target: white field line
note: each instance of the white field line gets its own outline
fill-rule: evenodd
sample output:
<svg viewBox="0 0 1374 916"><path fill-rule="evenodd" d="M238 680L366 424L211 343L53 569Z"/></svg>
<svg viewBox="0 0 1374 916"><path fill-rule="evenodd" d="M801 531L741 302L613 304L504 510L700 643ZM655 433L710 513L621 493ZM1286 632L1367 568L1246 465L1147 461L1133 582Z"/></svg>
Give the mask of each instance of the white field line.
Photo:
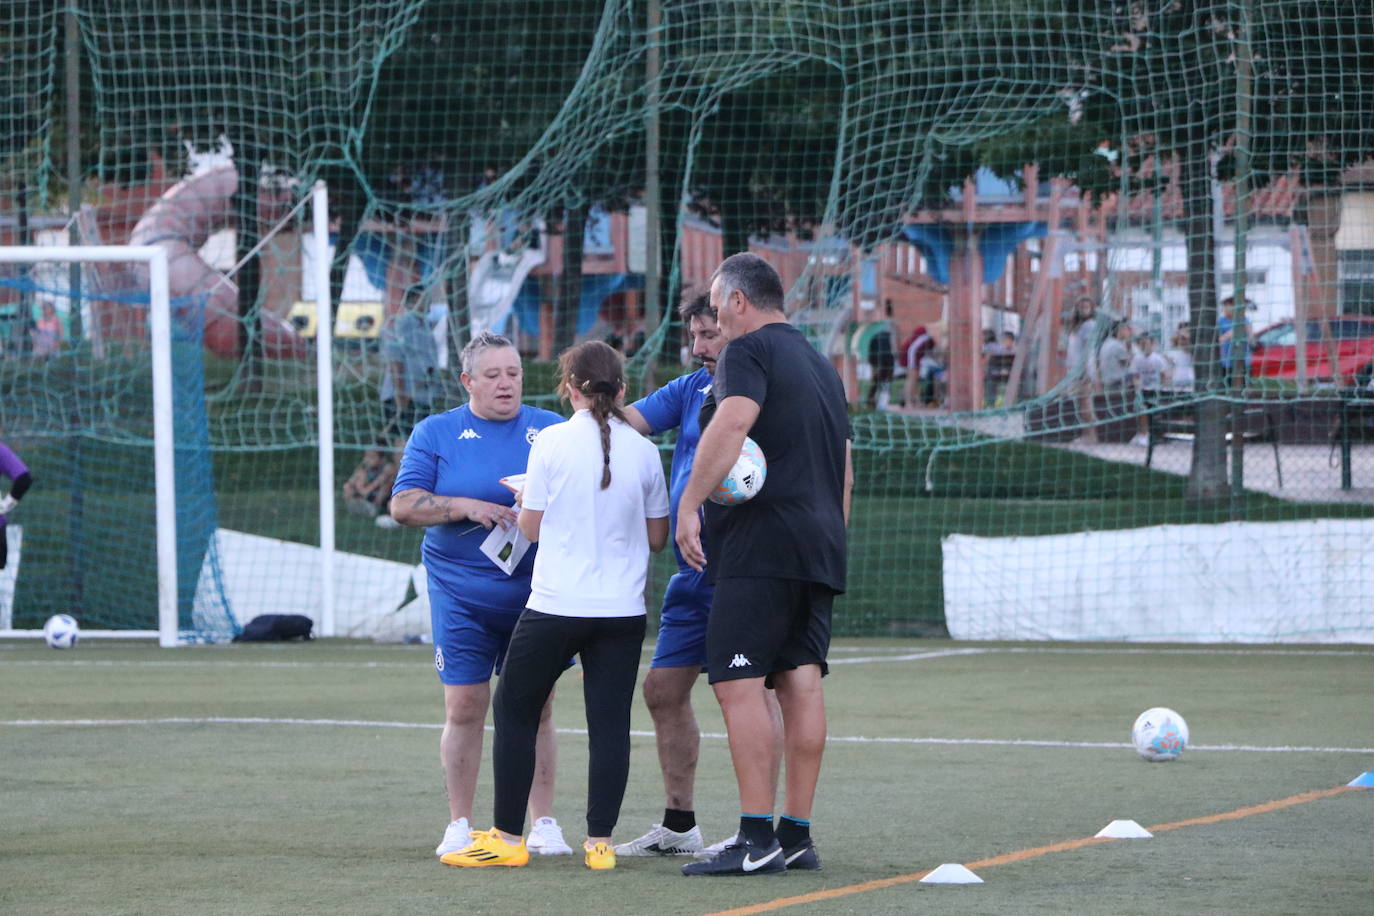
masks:
<svg viewBox="0 0 1374 916"><path fill-rule="evenodd" d="M115 719L56 719L0 720L0 727L44 727L51 728L74 727L108 727L178 725L258 725L415 730L441 730L442 724L388 721L258 717L171 717ZM1010 739L875 737L831 735L827 740L833 743L859 744L1030 747L1094 749L1119 749L1132 747L1126 742L1082 742ZM1374 748L1299 746L1189 745L1189 751L1222 751L1264 753L1374 754ZM586 729L558 728L557 733L569 735L587 735ZM703 739L726 740L725 733L702 732ZM641 738L654 738L653 731L631 730L631 736Z"/></svg>
<svg viewBox="0 0 1374 916"><path fill-rule="evenodd" d="M1262 648L1159 648L1077 647L970 647L920 651L896 650L891 654L878 647L842 647L831 650L835 653L865 651L871 654L853 657L829 658L829 665L886 663L920 661L959 656L1008 654L1141 655L1366 657L1374 661L1374 648L1365 650ZM0 668L11 667L176 668L360 669L413 671L431 665L428 654L416 653L415 661L363 662L297 660L289 661L253 661L210 659L180 660L118 659L78 659L66 654L45 659L6 659L0 649Z"/></svg>

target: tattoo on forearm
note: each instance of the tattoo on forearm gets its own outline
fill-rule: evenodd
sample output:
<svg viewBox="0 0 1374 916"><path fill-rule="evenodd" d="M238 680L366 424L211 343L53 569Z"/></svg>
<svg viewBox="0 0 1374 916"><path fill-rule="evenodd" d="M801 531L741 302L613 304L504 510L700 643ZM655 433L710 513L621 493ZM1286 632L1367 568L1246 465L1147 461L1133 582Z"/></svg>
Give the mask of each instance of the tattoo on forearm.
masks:
<svg viewBox="0 0 1374 916"><path fill-rule="evenodd" d="M415 499L415 509L431 508L442 513L443 522L454 522L454 497L441 497L431 493L421 493Z"/></svg>

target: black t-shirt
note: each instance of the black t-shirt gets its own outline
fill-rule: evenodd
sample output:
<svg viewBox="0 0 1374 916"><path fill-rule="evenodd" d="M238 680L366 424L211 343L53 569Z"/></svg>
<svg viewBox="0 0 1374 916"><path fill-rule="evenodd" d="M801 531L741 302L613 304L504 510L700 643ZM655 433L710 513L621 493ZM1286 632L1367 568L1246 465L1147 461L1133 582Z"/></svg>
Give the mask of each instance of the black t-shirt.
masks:
<svg viewBox="0 0 1374 916"><path fill-rule="evenodd" d="M892 343L892 334L885 329L875 332L869 343L869 362L876 369L893 369L895 360Z"/></svg>
<svg viewBox="0 0 1374 916"><path fill-rule="evenodd" d="M833 366L790 323L771 323L729 343L720 355L710 394L702 409L701 426L705 429L718 403L731 396L746 397L760 405L760 414L748 434L760 447L768 464L764 486L753 499L731 508L707 502L706 527L713 547L707 569L712 578L767 577L819 582L843 593L846 573L846 536L843 507L846 441L852 437L843 386Z"/></svg>

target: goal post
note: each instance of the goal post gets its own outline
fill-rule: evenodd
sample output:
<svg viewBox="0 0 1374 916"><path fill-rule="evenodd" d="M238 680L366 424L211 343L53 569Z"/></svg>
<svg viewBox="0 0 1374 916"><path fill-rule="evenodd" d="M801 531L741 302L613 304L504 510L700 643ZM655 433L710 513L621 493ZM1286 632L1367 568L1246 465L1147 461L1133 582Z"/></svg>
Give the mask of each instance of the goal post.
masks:
<svg viewBox="0 0 1374 916"><path fill-rule="evenodd" d="M151 346L152 410L154 433L154 457L158 622L156 633L160 646L177 646L179 637L176 532L175 455L173 432L171 314L167 251L159 246L100 246L0 246L0 263L36 264L41 263L146 263L149 273L149 305L148 322ZM148 631L125 631L120 635L137 636L154 635Z"/></svg>
<svg viewBox="0 0 1374 916"><path fill-rule="evenodd" d="M156 629L138 626L138 611L109 627L85 627L82 635L91 638L157 638L160 646L229 639L250 616L279 608L259 607L255 601L229 603L235 591L225 564L242 560L242 549L221 541L221 529L204 519L218 514L210 418L203 394L205 368L201 360L204 301L174 299L166 246L88 245L0 246L0 265L23 266L29 273L29 294L63 297L67 290L35 282L43 265L135 265L146 278L105 290L100 282L83 284L84 294L68 308L78 310L108 299L146 310L146 332L137 346L144 379L152 397L140 408L127 398L75 408L97 416L115 414L131 419L115 435L127 446L133 438L147 447L147 428L151 427L154 505L152 522L155 564ZM332 320L317 321L313 393L316 442L312 442L318 498L319 547L316 557L318 591L306 601L315 607L294 607L316 619L316 635L333 636L336 631L335 433ZM77 580L83 577L84 543L93 541L100 552L127 551L129 534L119 530L119 511L83 519L84 490L118 489L118 483L99 484L72 469L70 525L64 544ZM317 181L291 213L310 207L301 229L308 229L319 252L329 248L328 192L324 181ZM87 330L90 378L102 378L101 367L134 341L104 340L98 319ZM330 259L317 257L312 266L314 308L319 316L330 316ZM29 588L49 589L59 563L48 556L43 574ZM3 615L0 636L38 636L38 629L8 628L8 615ZM123 511L137 515L146 512L147 501L129 494ZM39 369L25 388L47 388L47 369ZM113 478L137 476L136 466L120 465ZM148 609L148 589L134 588L144 594L129 600ZM51 534L42 548L49 555L60 551ZM61 473L47 475L37 466L38 474L63 486ZM178 504L178 485L190 502L183 507ZM80 606L83 585L71 586ZM72 431L78 438L90 431L84 425ZM118 566L147 568L135 560ZM34 429L54 426L39 420ZM26 625L35 625L31 608ZM79 400L88 397L77 385Z"/></svg>

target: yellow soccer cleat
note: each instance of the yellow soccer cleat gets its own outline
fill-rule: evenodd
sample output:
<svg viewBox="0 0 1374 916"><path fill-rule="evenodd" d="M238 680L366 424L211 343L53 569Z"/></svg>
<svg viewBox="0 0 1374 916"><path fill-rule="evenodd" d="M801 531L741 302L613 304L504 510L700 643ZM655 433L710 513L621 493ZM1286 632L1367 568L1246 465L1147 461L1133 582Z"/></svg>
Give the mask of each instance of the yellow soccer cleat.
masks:
<svg viewBox="0 0 1374 916"><path fill-rule="evenodd" d="M523 837L518 844L507 843L502 837L501 832L494 827L487 831L472 831L473 842L458 851L447 853L439 858L444 865L463 867L504 866L515 867L527 865L529 861L529 852Z"/></svg>
<svg viewBox="0 0 1374 916"><path fill-rule="evenodd" d="M616 852L610 844L603 842L599 842L591 846L584 844L584 860L587 867L594 870L608 870L616 868Z"/></svg>

